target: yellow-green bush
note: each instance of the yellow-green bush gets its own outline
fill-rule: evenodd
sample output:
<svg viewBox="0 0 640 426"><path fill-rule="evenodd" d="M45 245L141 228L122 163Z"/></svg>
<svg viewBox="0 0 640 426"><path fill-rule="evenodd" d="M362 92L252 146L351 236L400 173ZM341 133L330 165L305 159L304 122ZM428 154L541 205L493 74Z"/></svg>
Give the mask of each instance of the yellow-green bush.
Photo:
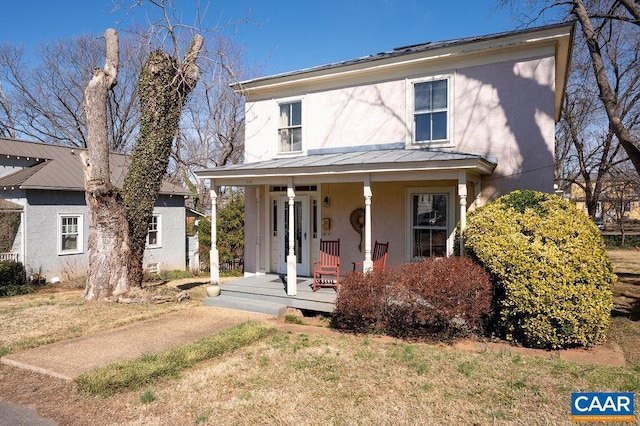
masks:
<svg viewBox="0 0 640 426"><path fill-rule="evenodd" d="M506 338L531 347L546 348L557 348L598 344L605 340L612 306L611 287L616 278L612 271L612 265L607 256L603 239L599 231L587 215L568 202L554 195L531 191L514 191L471 213L464 232L465 250L488 269L496 287L500 326Z"/></svg>

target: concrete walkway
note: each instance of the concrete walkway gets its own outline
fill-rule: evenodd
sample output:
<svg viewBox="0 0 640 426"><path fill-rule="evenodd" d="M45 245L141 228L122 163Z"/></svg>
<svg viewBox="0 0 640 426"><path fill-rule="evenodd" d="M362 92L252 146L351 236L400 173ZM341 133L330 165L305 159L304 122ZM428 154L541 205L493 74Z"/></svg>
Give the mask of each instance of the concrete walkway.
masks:
<svg viewBox="0 0 640 426"><path fill-rule="evenodd" d="M121 327L87 336L35 348L7 355L0 359L2 363L70 381L84 373L96 368L105 367L113 363L124 360L133 360L146 353L156 353L178 345L190 343L204 337L249 320L262 321L273 317L265 314L221 308L202 306L165 315L159 318L137 322Z"/></svg>

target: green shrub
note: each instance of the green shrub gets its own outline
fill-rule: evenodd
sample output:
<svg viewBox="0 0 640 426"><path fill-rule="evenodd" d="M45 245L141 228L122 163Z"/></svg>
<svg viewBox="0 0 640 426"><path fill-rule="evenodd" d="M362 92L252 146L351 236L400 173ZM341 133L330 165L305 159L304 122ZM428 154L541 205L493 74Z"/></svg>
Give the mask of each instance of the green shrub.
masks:
<svg viewBox="0 0 640 426"><path fill-rule="evenodd" d="M587 215L568 202L554 195L530 191L514 191L471 213L464 232L465 250L487 268L496 287L496 306L499 311L499 325L506 338L531 347L554 348L599 344L605 340L612 306L611 287L616 278L600 232Z"/></svg>
<svg viewBox="0 0 640 426"><path fill-rule="evenodd" d="M26 282L26 272L22 262L4 261L0 261L0 297L7 296L14 296L31 292L31 287L28 286Z"/></svg>
<svg viewBox="0 0 640 426"><path fill-rule="evenodd" d="M0 285L23 285L26 281L26 272L24 267L21 262L8 261L0 261Z"/></svg>
<svg viewBox="0 0 640 426"><path fill-rule="evenodd" d="M334 327L361 332L383 333L398 337L448 339L481 331L487 318L491 313L491 286L488 274L468 257L428 258L416 263L369 273L354 273L346 275L337 298L333 316Z"/></svg>

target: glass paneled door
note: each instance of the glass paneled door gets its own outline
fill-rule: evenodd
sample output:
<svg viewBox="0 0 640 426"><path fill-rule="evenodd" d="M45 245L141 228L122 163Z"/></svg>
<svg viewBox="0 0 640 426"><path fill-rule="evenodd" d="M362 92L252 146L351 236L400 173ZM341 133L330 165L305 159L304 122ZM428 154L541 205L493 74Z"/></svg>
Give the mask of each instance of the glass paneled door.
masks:
<svg viewBox="0 0 640 426"><path fill-rule="evenodd" d="M296 270L298 275L305 276L310 275L309 264L310 266L310 242L311 238L309 226L309 196L295 196L293 207L294 211L294 252L296 256ZM279 201L280 208L276 210L282 213L278 219L278 226L284 231L279 233L280 237L279 245L280 259L280 273L287 274L287 266L286 262L289 251L289 199L285 196L280 196Z"/></svg>

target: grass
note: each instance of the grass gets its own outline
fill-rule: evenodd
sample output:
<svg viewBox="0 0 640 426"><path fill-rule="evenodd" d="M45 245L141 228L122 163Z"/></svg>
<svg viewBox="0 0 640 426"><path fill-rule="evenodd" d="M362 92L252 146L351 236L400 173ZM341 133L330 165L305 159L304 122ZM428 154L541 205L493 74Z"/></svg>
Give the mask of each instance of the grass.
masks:
<svg viewBox="0 0 640 426"><path fill-rule="evenodd" d="M126 424L184 424L306 424L310 425L431 424L523 425L570 424L570 394L575 391L617 391L640 392L640 330L634 313L640 293L635 275L640 276L640 251L611 251L620 281L614 289L619 301L626 294L627 311L619 310L612 319L610 334L624 351L629 366L614 367L573 363L559 359L550 353L548 358L532 357L508 350L493 351L479 345L475 352L458 351L449 347L405 342L373 336L299 334L277 331L263 324L250 323L181 347L88 373L75 386L87 395L98 395L103 398L75 397L92 402L101 401L111 409L95 423ZM82 302L79 292L27 295L0 300L0 348L32 347L48 342L86 334L180 309L201 305L204 289L196 287L189 290L193 298L185 305L170 304L137 306Z"/></svg>
<svg viewBox="0 0 640 426"><path fill-rule="evenodd" d="M69 339L147 319L154 318L168 313L201 305L205 291L203 285L188 290L191 298L180 303L152 304L122 304L96 301L88 302L82 299L82 290L74 290L48 289L55 292L41 292L25 295L0 299L0 357L19 349L26 349L46 344Z"/></svg>
<svg viewBox="0 0 640 426"><path fill-rule="evenodd" d="M75 380L80 392L92 396L107 397L119 392L135 390L151 383L157 379L176 377L182 370L190 368L196 364L236 350L244 346L249 345L275 332L275 328L256 323L247 322L187 345L178 346L166 351L154 354L147 354L135 360L116 363L104 368L96 369L82 375Z"/></svg>

